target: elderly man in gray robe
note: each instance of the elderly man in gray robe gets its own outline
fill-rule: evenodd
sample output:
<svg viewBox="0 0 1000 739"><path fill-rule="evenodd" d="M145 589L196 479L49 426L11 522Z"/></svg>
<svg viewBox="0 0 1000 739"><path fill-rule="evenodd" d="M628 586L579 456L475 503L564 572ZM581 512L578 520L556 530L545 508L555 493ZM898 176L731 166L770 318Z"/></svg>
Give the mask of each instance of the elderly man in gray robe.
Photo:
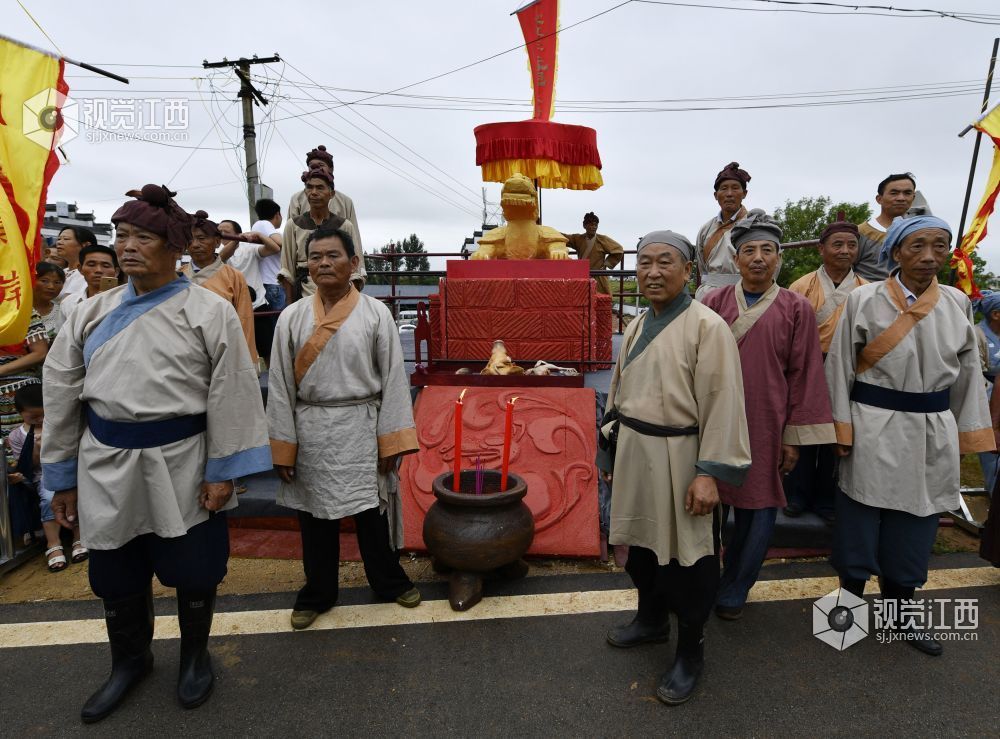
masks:
<svg viewBox="0 0 1000 739"><path fill-rule="evenodd" d="M856 288L849 296L829 350L825 366L832 402L841 466L832 559L843 588L861 597L870 576L880 577L884 601L910 601L926 581L940 513L959 508L961 455L996 449L970 301L959 289L938 284L936 275L950 255L951 229L946 222L931 215L893 221L882 244L881 261L890 270L886 280ZM933 657L942 654L942 646L930 631L901 617L890 626L911 646Z"/></svg>
<svg viewBox="0 0 1000 739"><path fill-rule="evenodd" d="M669 640L669 611L677 615L679 631L675 661L660 681L656 696L668 705L682 704L692 696L704 666L703 628L714 603L719 583L719 497L717 480L739 485L750 468L750 449L738 347L726 322L710 309L692 300L685 289L691 275L694 248L685 237L670 231L655 231L642 238L637 250L638 288L653 306L627 327L613 374L602 432L598 465L613 486L609 543L630 546L626 568L638 590L638 611L631 623L609 630L606 640L615 647L624 648Z"/></svg>
<svg viewBox="0 0 1000 739"><path fill-rule="evenodd" d="M207 644L213 616L216 588L226 574L229 548L225 510L236 507L232 479L272 468L260 390L239 319L229 302L175 274L175 262L191 239L192 217L176 204L167 188L148 184L111 217L116 229L115 250L129 283L80 303L63 327L47 357L44 372L46 435L41 457L44 487L56 491L51 505L58 522L69 527L79 518L83 542L90 550L89 580L94 593L103 600L112 658L111 676L85 703L80 717L87 723L107 717L152 669L153 605L151 584L154 573L164 586L177 588L181 654L177 694L183 707L194 708L208 699L214 680Z"/></svg>

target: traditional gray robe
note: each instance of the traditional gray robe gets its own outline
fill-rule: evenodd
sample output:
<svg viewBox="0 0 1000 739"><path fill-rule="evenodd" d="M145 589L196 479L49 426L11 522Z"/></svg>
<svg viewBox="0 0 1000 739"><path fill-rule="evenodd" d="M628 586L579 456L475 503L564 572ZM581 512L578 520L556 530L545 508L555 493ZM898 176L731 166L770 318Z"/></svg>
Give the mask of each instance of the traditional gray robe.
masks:
<svg viewBox="0 0 1000 739"><path fill-rule="evenodd" d="M221 482L272 468L259 383L236 312L225 300L182 277L151 293L136 296L130 283L100 294L79 304L62 328L46 358L43 376L46 420L42 457L44 487L57 491L77 488L82 541L89 549L116 549L142 533L177 538L210 516L198 502L202 482ZM96 439L84 419L85 405L105 420L138 424L207 413L207 430L163 446L132 449L107 446ZM238 505L234 495L225 508Z"/></svg>
<svg viewBox="0 0 1000 739"><path fill-rule="evenodd" d="M841 459L839 479L842 492L865 505L903 511L920 517L959 508L960 455L996 449L969 300L960 290L933 282L912 306L907 306L906 297L892 274L886 280L857 287L848 298L829 350L825 367L838 443L853 446L850 455ZM950 410L924 413L891 410L853 401L850 394L855 381L912 393L927 393L950 388Z"/></svg>
<svg viewBox="0 0 1000 739"><path fill-rule="evenodd" d="M378 459L418 451L409 390L398 332L391 313L384 304L353 289L327 313L318 294L290 305L279 317L272 350L269 381L268 418L274 464L295 467L294 483L279 486L278 503L322 518L339 519L373 508L390 509L390 524L399 523L398 489L393 490L393 480L379 480ZM402 531L391 525L394 535Z"/></svg>

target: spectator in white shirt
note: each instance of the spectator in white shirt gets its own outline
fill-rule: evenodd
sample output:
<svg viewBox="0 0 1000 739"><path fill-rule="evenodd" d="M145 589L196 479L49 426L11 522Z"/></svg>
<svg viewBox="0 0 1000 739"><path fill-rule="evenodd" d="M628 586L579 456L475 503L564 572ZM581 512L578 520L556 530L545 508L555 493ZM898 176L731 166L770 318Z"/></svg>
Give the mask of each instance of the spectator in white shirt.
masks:
<svg viewBox="0 0 1000 739"><path fill-rule="evenodd" d="M282 236L280 228L282 221L282 216L279 204L272 199L261 199L256 202L255 209L258 219L251 228L251 232L257 233L272 240L278 244L279 250L269 254L260 260L260 267L261 277L265 292L268 310L279 311L285 307L285 293L278 281L278 275L281 265L280 249Z"/></svg>

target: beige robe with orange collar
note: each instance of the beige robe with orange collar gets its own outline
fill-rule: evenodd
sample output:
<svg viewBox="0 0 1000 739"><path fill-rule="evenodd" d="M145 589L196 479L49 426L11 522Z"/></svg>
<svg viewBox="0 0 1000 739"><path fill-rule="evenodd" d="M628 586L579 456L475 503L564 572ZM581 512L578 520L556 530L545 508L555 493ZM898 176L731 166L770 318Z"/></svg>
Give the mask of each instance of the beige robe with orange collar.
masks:
<svg viewBox="0 0 1000 739"><path fill-rule="evenodd" d="M256 347L253 307L246 280L240 271L224 263L218 257L213 263L195 272L191 262L186 263L181 270L181 274L188 277L194 285L198 285L213 292L232 304L239 318L253 363L257 365L259 359Z"/></svg>
<svg viewBox="0 0 1000 739"><path fill-rule="evenodd" d="M274 464L296 467L294 482L280 484L277 503L324 519L339 519L379 506L382 511L389 509L390 531L401 545L401 517L396 474L378 475L378 459L417 452L418 448L409 390L398 332L391 313L384 304L353 289L327 312L318 294L298 301L282 311L276 327L270 365L267 413Z"/></svg>

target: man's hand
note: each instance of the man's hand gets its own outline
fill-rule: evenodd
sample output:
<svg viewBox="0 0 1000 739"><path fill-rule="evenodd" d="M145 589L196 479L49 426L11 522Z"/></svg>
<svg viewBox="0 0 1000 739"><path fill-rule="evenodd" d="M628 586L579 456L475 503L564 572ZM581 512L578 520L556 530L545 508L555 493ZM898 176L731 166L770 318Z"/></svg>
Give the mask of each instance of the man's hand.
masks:
<svg viewBox="0 0 1000 739"><path fill-rule="evenodd" d="M22 473L16 472L9 472L8 475L8 484L15 485L24 482L24 477Z"/></svg>
<svg viewBox="0 0 1000 739"><path fill-rule="evenodd" d="M287 484L291 484L294 482L296 475L296 471L294 466L287 466L274 464L273 466L280 479Z"/></svg>
<svg viewBox="0 0 1000 739"><path fill-rule="evenodd" d="M71 529L75 528L78 522L77 501L77 489L75 487L67 490L58 492L54 494L51 504L51 508L57 522L63 527Z"/></svg>
<svg viewBox="0 0 1000 739"><path fill-rule="evenodd" d="M394 455L384 458L380 458L378 462L378 470L380 474L384 475L395 469L398 458L399 460L399 455Z"/></svg>
<svg viewBox="0 0 1000 739"><path fill-rule="evenodd" d="M788 474L794 469L799 457L799 450L797 446L782 444L782 451L779 469L782 474Z"/></svg>
<svg viewBox="0 0 1000 739"><path fill-rule="evenodd" d="M705 515L711 513L719 503L718 489L714 478L706 475L698 475L694 479L687 490L685 508L690 515Z"/></svg>
<svg viewBox="0 0 1000 739"><path fill-rule="evenodd" d="M600 471L601 476L605 483L610 485L613 480L613 473L604 471Z"/></svg>
<svg viewBox="0 0 1000 739"><path fill-rule="evenodd" d="M852 447L850 445L834 444L834 449L836 456L843 458L849 456L851 452Z"/></svg>
<svg viewBox="0 0 1000 739"><path fill-rule="evenodd" d="M228 481L211 483L207 482L203 482L201 486L201 492L199 498L199 502L202 507L209 511L220 511L232 496L234 488L232 481Z"/></svg>

